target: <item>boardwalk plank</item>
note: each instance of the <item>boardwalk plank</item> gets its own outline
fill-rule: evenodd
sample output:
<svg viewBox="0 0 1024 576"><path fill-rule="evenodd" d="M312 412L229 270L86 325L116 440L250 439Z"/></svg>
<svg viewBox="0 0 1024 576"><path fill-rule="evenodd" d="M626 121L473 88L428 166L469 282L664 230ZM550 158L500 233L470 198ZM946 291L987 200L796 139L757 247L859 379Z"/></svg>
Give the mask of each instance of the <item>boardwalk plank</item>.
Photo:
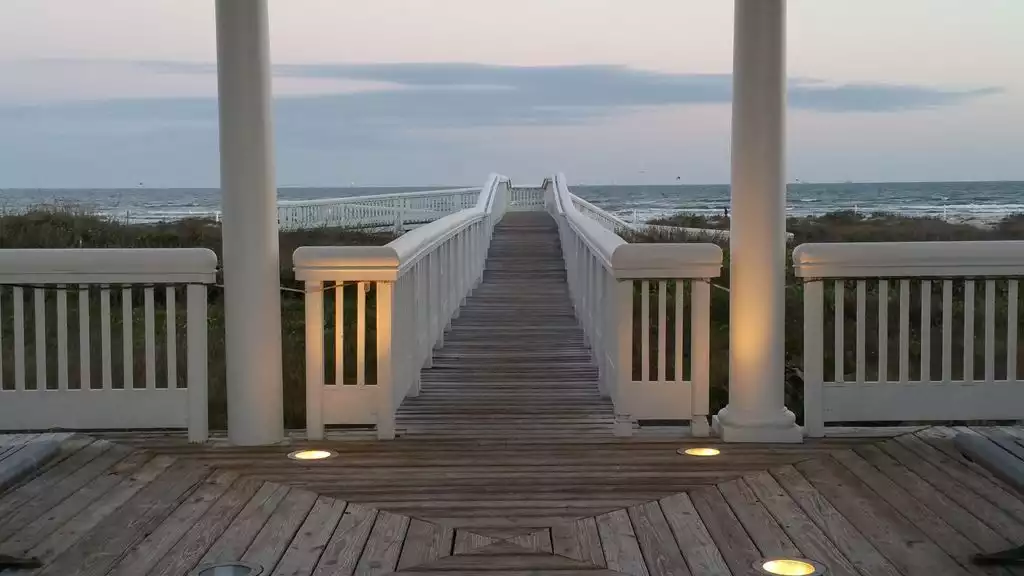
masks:
<svg viewBox="0 0 1024 576"><path fill-rule="evenodd" d="M272 492L273 486L254 478L242 478L235 482L190 529L158 562L146 576L179 576L187 573L196 566L212 544L217 540L263 485L269 485Z"/></svg>
<svg viewBox="0 0 1024 576"><path fill-rule="evenodd" d="M619 510L596 517L596 521L605 555L607 567L612 570L638 576L648 576L648 571L628 514L625 510Z"/></svg>
<svg viewBox="0 0 1024 576"><path fill-rule="evenodd" d="M308 515L316 501L317 495L309 491L291 489L260 531L242 557L242 561L262 566L266 572L271 572L276 566Z"/></svg>
<svg viewBox="0 0 1024 576"><path fill-rule="evenodd" d="M689 494L693 505L728 565L734 576L759 576L752 566L763 557L748 535L719 490L713 486L696 490Z"/></svg>
<svg viewBox="0 0 1024 576"><path fill-rule="evenodd" d="M661 499L659 503L675 538L678 546L690 570L694 575L709 576L730 576L730 572L723 557L687 494L681 493Z"/></svg>
<svg viewBox="0 0 1024 576"><path fill-rule="evenodd" d="M690 572L680 550L673 537L671 530L657 501L629 508L628 513L647 568L651 574L667 576L691 576Z"/></svg>
<svg viewBox="0 0 1024 576"><path fill-rule="evenodd" d="M442 557L451 555L453 548L454 530L448 527L441 526L413 518L410 522L407 535L398 564L398 569L401 570L428 563Z"/></svg>
<svg viewBox="0 0 1024 576"><path fill-rule="evenodd" d="M198 521L229 488L238 479L238 474L232 471L216 471L158 527L136 546L110 571L113 576L133 576L147 573L185 534L194 529Z"/></svg>
<svg viewBox="0 0 1024 576"><path fill-rule="evenodd" d="M321 557L314 574L316 576L351 576L355 571L356 566L378 514L376 510L356 504L349 504L346 508L341 519Z"/></svg>
<svg viewBox="0 0 1024 576"><path fill-rule="evenodd" d="M311 576L321 555L338 524L347 505L346 501L320 496L316 501L308 516L271 576Z"/></svg>
<svg viewBox="0 0 1024 576"><path fill-rule="evenodd" d="M764 557L800 557L800 552L785 532L778 524L750 488L740 479L720 484L718 488L732 509L734 513Z"/></svg>
<svg viewBox="0 0 1024 576"><path fill-rule="evenodd" d="M245 507L201 559L200 564L209 564L240 560L271 516L287 495L290 487L268 483L260 488Z"/></svg>
<svg viewBox="0 0 1024 576"><path fill-rule="evenodd" d="M398 515L387 512L381 512L378 516L356 568L356 572L361 575L373 576L392 572L396 569L402 544L406 536L410 518L406 516Z"/></svg>
<svg viewBox="0 0 1024 576"><path fill-rule="evenodd" d="M571 558L586 563L604 567L606 564L595 518L587 518L581 520L555 523L551 529L553 553Z"/></svg>
<svg viewBox="0 0 1024 576"><path fill-rule="evenodd" d="M809 461L796 465L797 469L906 576L925 576L937 574L962 575L968 573L898 512L883 502L851 474L836 463L822 459Z"/></svg>
<svg viewBox="0 0 1024 576"><path fill-rule="evenodd" d="M862 575L901 576L899 572L851 522L844 517L794 466L784 466L770 471L775 480L783 487L803 511L837 548L858 570Z"/></svg>

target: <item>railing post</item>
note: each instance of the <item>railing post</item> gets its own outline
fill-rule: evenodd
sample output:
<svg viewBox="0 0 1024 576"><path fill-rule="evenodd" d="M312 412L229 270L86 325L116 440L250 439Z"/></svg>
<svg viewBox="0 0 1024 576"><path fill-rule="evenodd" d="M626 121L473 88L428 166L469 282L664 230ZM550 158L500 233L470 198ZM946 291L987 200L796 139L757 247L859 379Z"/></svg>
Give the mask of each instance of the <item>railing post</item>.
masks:
<svg viewBox="0 0 1024 576"><path fill-rule="evenodd" d="M703 437L710 435L709 411L710 363L710 283L708 279L695 279L692 284L691 323L691 364L692 408L691 435ZM677 282L677 298L681 297L682 282Z"/></svg>
<svg viewBox="0 0 1024 576"><path fill-rule="evenodd" d="M614 295L614 337L617 344L611 395L615 409L614 436L632 436L632 420L629 412L630 400L630 385L632 381L633 309L633 280L615 280Z"/></svg>
<svg viewBox="0 0 1024 576"><path fill-rule="evenodd" d="M189 284L186 290L186 327L187 357L188 417L188 433L189 441L195 443L205 442L208 437L208 322L207 286L200 284ZM168 382L168 387L173 387L176 383Z"/></svg>
<svg viewBox="0 0 1024 576"><path fill-rule="evenodd" d="M804 282L804 327L803 331L804 389L804 433L811 437L824 437L823 399L822 395L823 379L823 307L824 299L823 282L819 280Z"/></svg>
<svg viewBox="0 0 1024 576"><path fill-rule="evenodd" d="M307 440L321 440L324 436L323 409L322 401L324 382L324 303L323 283L319 281L306 281L305 286L305 339L306 361L306 418ZM337 374L335 383L342 384L341 376ZM338 289L335 298L341 298L342 292ZM343 330L342 326L338 325L334 329Z"/></svg>
<svg viewBox="0 0 1024 576"><path fill-rule="evenodd" d="M377 433L379 439L393 439L395 435L395 397L394 393L392 345L393 331L394 282L386 281L377 281L376 286L376 303L377 381Z"/></svg>

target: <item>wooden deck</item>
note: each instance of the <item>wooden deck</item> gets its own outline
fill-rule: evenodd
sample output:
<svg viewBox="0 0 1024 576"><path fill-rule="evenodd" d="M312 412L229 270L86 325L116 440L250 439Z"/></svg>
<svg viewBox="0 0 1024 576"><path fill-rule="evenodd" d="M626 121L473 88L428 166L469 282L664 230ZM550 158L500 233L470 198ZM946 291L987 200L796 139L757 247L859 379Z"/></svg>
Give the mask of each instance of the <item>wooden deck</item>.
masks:
<svg viewBox="0 0 1024 576"><path fill-rule="evenodd" d="M467 301L445 337L444 347L435 353L433 367L422 371L421 395L404 401L395 420L400 435L424 438L544 438L594 436L605 437L611 434L613 419L612 403L599 394L597 369L574 313L568 290L557 230L552 217L544 212L509 212L496 227L482 283Z"/></svg>
<svg viewBox="0 0 1024 576"><path fill-rule="evenodd" d="M619 441L519 445L520 458L500 465L510 481L531 473L537 487L582 464L566 454L600 453L607 473L625 480L630 469L650 470L655 460L663 462L662 491L653 490L641 501L603 501L593 514L538 516L534 527L515 522L496 527L493 516L479 516L479 526L421 514L407 506L377 508L364 500L369 479L383 491L396 490L393 480L421 478L428 465L418 460L440 458L443 451L460 452L453 440L439 442L408 439L386 444L355 441L325 442L340 455L324 462L300 464L283 457L292 446L254 449L190 446L175 436L123 435L98 440L78 435L20 435L0 437L0 459L17 452L19 444L48 436L62 439L61 453L38 474L0 496L0 554L35 555L46 564L38 571L7 572L3 575L180 575L205 562L240 559L262 565L268 575L428 574L553 575L751 575L753 562L768 556L801 556L818 560L836 575L914 575L1015 574L1002 568L979 569L968 561L973 552L999 550L1024 542L1024 499L984 470L959 456L950 440L955 433L985 434L1023 454L1024 432L1016 428L930 429L889 439L827 440L798 447L724 445L721 458L699 460L674 454L679 442ZM470 450L462 464L464 474L489 468L467 463L479 455ZM473 492L452 471L452 494ZM609 447L619 447L619 460L610 457ZM512 508L537 505L518 500ZM563 458L544 454L563 449ZM428 486L424 503L435 497ZM523 462L532 449L535 462Z"/></svg>

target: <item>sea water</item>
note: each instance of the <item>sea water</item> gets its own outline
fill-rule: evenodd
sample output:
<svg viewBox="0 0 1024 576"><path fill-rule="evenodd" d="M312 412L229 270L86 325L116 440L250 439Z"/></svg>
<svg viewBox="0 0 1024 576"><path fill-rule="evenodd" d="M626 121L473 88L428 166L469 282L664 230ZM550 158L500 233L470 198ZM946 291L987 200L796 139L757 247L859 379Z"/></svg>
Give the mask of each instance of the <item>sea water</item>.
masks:
<svg viewBox="0 0 1024 576"><path fill-rule="evenodd" d="M854 211L866 214L883 212L919 217L934 217L973 222L991 222L1012 214L1024 213L1024 182L924 182L920 183L867 183L789 184L787 196L787 213L791 216L818 215L835 211ZM152 222L190 217L213 217L220 211L220 192L213 188L176 189L137 188L126 189L0 189L0 212L20 211L43 204L70 204L85 210L136 223ZM630 221L642 222L651 218L683 212L705 215L723 214L729 203L729 185L587 185L571 187L573 192L601 207ZM432 187L390 187L384 188L344 187L298 188L288 187L279 189L280 200L310 200L426 190Z"/></svg>

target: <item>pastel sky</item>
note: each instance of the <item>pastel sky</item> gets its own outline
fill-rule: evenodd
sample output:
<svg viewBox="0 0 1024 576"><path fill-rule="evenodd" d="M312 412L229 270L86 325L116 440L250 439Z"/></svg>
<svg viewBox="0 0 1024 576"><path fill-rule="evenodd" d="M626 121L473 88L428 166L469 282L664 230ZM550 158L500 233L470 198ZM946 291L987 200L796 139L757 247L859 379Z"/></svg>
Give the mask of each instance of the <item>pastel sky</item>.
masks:
<svg viewBox="0 0 1024 576"><path fill-rule="evenodd" d="M278 181L285 186L474 184L496 170L523 182L562 170L576 183L720 183L728 181L733 2L720 0L271 0ZM789 0L789 178L810 181L1024 180L1024 3L1020 0ZM1 0L0 5L0 187L216 186L218 182L214 9L212 0Z"/></svg>

